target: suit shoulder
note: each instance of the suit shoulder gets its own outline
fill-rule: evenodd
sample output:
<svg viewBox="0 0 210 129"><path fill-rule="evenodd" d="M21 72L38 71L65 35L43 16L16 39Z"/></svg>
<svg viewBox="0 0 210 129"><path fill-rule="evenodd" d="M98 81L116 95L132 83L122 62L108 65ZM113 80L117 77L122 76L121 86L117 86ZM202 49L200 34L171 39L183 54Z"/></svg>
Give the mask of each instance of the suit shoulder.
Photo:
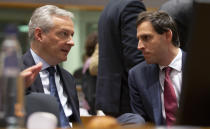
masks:
<svg viewBox="0 0 210 129"><path fill-rule="evenodd" d="M25 54L24 52L24 55L22 57L22 64L21 68L22 70L34 65L35 65L35 62L29 49Z"/></svg>
<svg viewBox="0 0 210 129"><path fill-rule="evenodd" d="M130 69L130 71L135 71L141 69L145 67L147 67L148 63L147 65L146 61L142 61L144 62L139 63Z"/></svg>
<svg viewBox="0 0 210 129"><path fill-rule="evenodd" d="M108 5L105 7L110 9L111 8L114 10L119 9L119 13L121 13L125 8L130 7L134 9L135 11L135 8L139 8L140 7L145 9L143 10L146 10L145 6L143 2L139 0L114 0L110 2L109 5Z"/></svg>
<svg viewBox="0 0 210 129"><path fill-rule="evenodd" d="M30 57L30 52L28 51L22 55L22 59L23 61Z"/></svg>
<svg viewBox="0 0 210 129"><path fill-rule="evenodd" d="M129 70L129 73L143 72L148 71L149 68L149 71L155 68L156 68L156 64L147 64L146 61L144 61L136 65Z"/></svg>
<svg viewBox="0 0 210 129"><path fill-rule="evenodd" d="M144 3L139 0L124 0L124 3L125 7L130 6L136 5L137 7L137 5L140 6L144 7L145 9L145 7Z"/></svg>
<svg viewBox="0 0 210 129"><path fill-rule="evenodd" d="M61 71L72 78L74 78L72 74L68 71L65 69L61 67L60 66Z"/></svg>
<svg viewBox="0 0 210 129"><path fill-rule="evenodd" d="M74 82L75 82L75 80L72 74L63 68L59 66L57 68L59 69L60 73L61 74L63 75L60 75L69 81Z"/></svg>

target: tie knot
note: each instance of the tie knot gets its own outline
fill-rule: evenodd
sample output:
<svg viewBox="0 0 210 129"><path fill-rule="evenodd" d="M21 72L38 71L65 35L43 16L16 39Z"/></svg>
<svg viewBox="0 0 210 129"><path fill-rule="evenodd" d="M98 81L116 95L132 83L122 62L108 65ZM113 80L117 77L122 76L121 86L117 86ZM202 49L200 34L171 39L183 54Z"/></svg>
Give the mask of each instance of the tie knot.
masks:
<svg viewBox="0 0 210 129"><path fill-rule="evenodd" d="M54 76L55 70L55 68L51 66L52 67L48 67L46 70L50 73L49 74Z"/></svg>
<svg viewBox="0 0 210 129"><path fill-rule="evenodd" d="M169 75L172 69L171 67L165 67L164 70L165 70L165 74Z"/></svg>

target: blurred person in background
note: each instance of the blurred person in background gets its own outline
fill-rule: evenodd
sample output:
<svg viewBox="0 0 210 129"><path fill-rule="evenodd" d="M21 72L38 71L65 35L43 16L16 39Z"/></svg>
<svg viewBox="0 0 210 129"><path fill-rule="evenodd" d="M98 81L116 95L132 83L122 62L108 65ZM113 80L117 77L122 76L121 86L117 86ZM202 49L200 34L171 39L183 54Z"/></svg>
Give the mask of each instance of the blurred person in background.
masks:
<svg viewBox="0 0 210 129"><path fill-rule="evenodd" d="M91 115L96 115L95 104L95 97L96 87L97 71L96 73L97 65L97 61L95 61L95 57L92 57L98 43L98 36L97 32L92 32L94 33L89 34L86 40L85 45L85 56L84 54L85 61L82 72L83 74L82 89L85 95L85 99L86 99L90 108L88 111ZM91 68L90 70L90 66L91 64Z"/></svg>
<svg viewBox="0 0 210 129"><path fill-rule="evenodd" d="M193 0L169 0L163 4L160 8L160 10L167 12L175 21L177 26L180 42L180 47L182 50L187 51L188 45L189 44L188 41L191 27L193 15Z"/></svg>
<svg viewBox="0 0 210 129"><path fill-rule="evenodd" d="M99 51L99 47L98 42L95 47L95 49L91 57L90 58L90 63L89 70L91 75L96 76L98 75L98 65Z"/></svg>
<svg viewBox="0 0 210 129"><path fill-rule="evenodd" d="M145 6L141 0L110 0L109 2L103 11L100 17L98 26L99 40L99 58L98 73L96 91L96 110L102 110L106 115L110 115L116 117L120 116L122 114L126 113L131 112L129 95L128 82L128 70L135 65L143 61L144 59L143 55L142 55L141 51L137 50L138 39L136 37L136 23L137 15L141 12L146 10Z"/></svg>

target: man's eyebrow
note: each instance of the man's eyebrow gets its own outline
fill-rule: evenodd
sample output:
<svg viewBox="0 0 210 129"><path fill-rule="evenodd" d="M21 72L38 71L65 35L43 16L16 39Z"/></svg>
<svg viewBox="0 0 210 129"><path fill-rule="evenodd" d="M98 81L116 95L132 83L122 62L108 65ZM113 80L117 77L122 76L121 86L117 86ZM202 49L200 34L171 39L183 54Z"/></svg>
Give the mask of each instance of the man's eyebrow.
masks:
<svg viewBox="0 0 210 129"><path fill-rule="evenodd" d="M148 35L150 34L143 34L138 37L141 37L150 36Z"/></svg>
<svg viewBox="0 0 210 129"><path fill-rule="evenodd" d="M63 28L61 28L61 31L65 31L69 32L70 30Z"/></svg>
<svg viewBox="0 0 210 129"><path fill-rule="evenodd" d="M73 33L74 35L74 31L72 30L67 29L63 28L62 27L61 31L70 32L68 33Z"/></svg>

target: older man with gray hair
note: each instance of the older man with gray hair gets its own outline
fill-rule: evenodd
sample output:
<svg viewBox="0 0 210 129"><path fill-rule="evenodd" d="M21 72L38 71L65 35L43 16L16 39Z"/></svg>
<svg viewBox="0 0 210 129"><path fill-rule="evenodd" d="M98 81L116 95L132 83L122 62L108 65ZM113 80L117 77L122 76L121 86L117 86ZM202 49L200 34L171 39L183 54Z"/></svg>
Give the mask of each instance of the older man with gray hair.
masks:
<svg viewBox="0 0 210 129"><path fill-rule="evenodd" d="M27 94L34 92L39 92L52 95L56 98L59 104L60 116L60 121L61 127L69 127L72 122L81 122L80 118L79 109L79 105L75 81L70 73L65 70L58 65L60 63L67 60L67 56L70 50L74 45L73 37L74 33L74 25L72 19L74 15L70 12L52 5L46 5L36 9L32 15L29 24L29 29L30 49L24 54L23 59L24 69L28 68L41 62L42 66L41 70L35 80L26 90Z"/></svg>

